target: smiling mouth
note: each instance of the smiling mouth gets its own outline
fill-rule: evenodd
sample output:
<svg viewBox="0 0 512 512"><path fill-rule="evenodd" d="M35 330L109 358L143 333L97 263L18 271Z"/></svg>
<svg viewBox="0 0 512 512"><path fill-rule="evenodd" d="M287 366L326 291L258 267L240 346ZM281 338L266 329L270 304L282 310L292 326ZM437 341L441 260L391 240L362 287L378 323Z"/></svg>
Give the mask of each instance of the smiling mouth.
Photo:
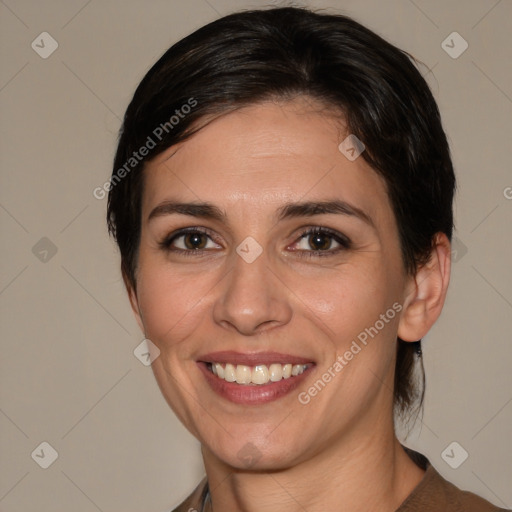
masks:
<svg viewBox="0 0 512 512"><path fill-rule="evenodd" d="M199 356L196 362L210 388L217 394L233 403L243 405L262 405L287 396L315 371L316 362L311 359L295 355L270 351L264 352L241 352L229 350L213 352Z"/></svg>
<svg viewBox="0 0 512 512"><path fill-rule="evenodd" d="M249 386L259 386L278 382L282 380L293 378L305 372L312 364L273 363L269 365L262 364L251 366L240 364L236 364L211 362L206 365L208 370L215 375L221 380L232 383Z"/></svg>

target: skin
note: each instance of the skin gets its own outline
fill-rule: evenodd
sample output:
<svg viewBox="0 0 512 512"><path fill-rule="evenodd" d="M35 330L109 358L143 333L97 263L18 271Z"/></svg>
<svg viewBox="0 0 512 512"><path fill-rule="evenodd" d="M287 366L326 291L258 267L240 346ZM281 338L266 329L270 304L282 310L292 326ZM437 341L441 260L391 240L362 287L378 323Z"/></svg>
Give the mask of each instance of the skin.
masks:
<svg viewBox="0 0 512 512"><path fill-rule="evenodd" d="M126 278L131 303L142 331L161 351L151 366L164 397L182 422L201 443L214 510L260 511L272 506L272 511L394 511L420 481L424 472L409 459L396 439L393 424L393 382L397 335L409 342L423 337L441 313L450 274L450 245L445 235L437 234L430 262L412 276L404 271L396 223L383 181L360 157L351 163L337 148L347 134L343 124L309 99L300 98L289 102L257 104L219 117L188 140L169 149L147 165L142 206L142 229L135 290ZM221 350L281 352L306 357L317 364L299 389L273 402L256 406L241 406L223 399L210 388L195 362L201 354ZM364 330L376 322L396 302L404 308L305 406L298 401L298 392L307 391ZM275 214L285 203L342 200L366 213L369 223L357 216L331 213L279 220ZM174 213L148 218L155 207L169 200L185 203L212 203L226 214L224 221ZM200 226L208 231L203 252L189 250L188 256L170 249L185 248L183 236L166 249L159 244L179 229ZM336 252L338 244L328 236L321 256L311 237L300 238L303 231L315 226L329 228L351 239L351 245ZM255 239L264 251L253 263L246 263L235 250L248 235ZM255 456L250 466L237 454L249 446Z"/></svg>

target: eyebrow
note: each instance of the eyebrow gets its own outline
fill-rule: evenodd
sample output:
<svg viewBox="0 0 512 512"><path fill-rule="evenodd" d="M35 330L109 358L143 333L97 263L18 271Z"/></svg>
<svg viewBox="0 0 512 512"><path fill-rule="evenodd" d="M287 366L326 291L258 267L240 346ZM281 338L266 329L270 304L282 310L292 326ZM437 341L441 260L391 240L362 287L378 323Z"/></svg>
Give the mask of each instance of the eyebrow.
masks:
<svg viewBox="0 0 512 512"><path fill-rule="evenodd" d="M328 201L319 201L321 202L312 201L297 203L290 203L285 205L278 209L278 219L281 220L297 217L308 217L325 214L338 214L356 217L371 226L375 228L375 225L371 217L361 209L346 202L341 200L332 200Z"/></svg>
<svg viewBox="0 0 512 512"><path fill-rule="evenodd" d="M292 218L309 217L326 214L338 214L355 217L375 228L375 225L371 217L361 209L341 200L332 200L328 201L312 201L293 203L288 203L280 207L277 211L277 217L278 221ZM214 220L222 222L227 222L227 214L222 210L216 206L210 203L186 203L171 201L164 201L153 209L148 217L148 222L157 217L175 214L179 214L183 215Z"/></svg>
<svg viewBox="0 0 512 512"><path fill-rule="evenodd" d="M154 208L148 216L148 222L154 218L174 214L178 214L221 221L226 221L227 215L218 207L209 203L184 203L172 201L165 201Z"/></svg>

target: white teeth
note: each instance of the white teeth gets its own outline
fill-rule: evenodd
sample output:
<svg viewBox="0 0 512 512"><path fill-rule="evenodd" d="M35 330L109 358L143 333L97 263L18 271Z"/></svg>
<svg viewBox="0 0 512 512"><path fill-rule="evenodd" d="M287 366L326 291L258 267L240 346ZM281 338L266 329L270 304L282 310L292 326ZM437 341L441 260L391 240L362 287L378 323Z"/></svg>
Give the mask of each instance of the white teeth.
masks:
<svg viewBox="0 0 512 512"><path fill-rule="evenodd" d="M247 366L243 365L237 365L236 370L236 382L239 384L250 384L251 382L252 375L251 368Z"/></svg>
<svg viewBox="0 0 512 512"><path fill-rule="evenodd" d="M252 370L252 375L251 382L254 384L266 384L269 380L269 371L265 365L257 365L259 366L255 366Z"/></svg>
<svg viewBox="0 0 512 512"><path fill-rule="evenodd" d="M297 376L303 373L308 367L308 365L298 365L274 363L267 367L267 365L257 365L253 367L245 365L235 365L227 363L224 367L221 363L211 363L210 368L213 374L228 382L236 382L237 384L248 385L248 384L261 385L271 382L277 382L283 379L287 379L293 376Z"/></svg>
<svg viewBox="0 0 512 512"><path fill-rule="evenodd" d="M292 372L292 376L296 376L302 374L304 370L304 365L293 365Z"/></svg>
<svg viewBox="0 0 512 512"><path fill-rule="evenodd" d="M226 364L225 368L224 369L224 379L228 382L235 382L236 380L236 376L235 367L231 364Z"/></svg>
<svg viewBox="0 0 512 512"><path fill-rule="evenodd" d="M271 364L269 368L269 373L270 379L272 382L276 382L282 379L283 375L283 369L282 365L278 364Z"/></svg>
<svg viewBox="0 0 512 512"><path fill-rule="evenodd" d="M212 371L214 368L214 373L219 377L223 379L225 377L225 373L224 369L221 364L217 363L216 363L212 365Z"/></svg>

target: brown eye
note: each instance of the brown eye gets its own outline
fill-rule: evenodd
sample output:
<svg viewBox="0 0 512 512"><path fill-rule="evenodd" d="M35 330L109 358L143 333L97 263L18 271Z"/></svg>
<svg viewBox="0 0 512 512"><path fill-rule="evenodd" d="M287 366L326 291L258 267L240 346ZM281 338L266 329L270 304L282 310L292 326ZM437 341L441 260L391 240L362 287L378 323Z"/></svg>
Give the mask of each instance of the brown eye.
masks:
<svg viewBox="0 0 512 512"><path fill-rule="evenodd" d="M331 235L324 233L312 233L307 237L310 248L315 251L320 250L327 250L331 248L333 240Z"/></svg>
<svg viewBox="0 0 512 512"><path fill-rule="evenodd" d="M181 230L168 237L160 243L161 248L166 251L169 251L185 253L192 253L196 252L200 255L200 251L205 251L213 249L223 249L220 245L216 243L212 240L212 236L198 228L193 228L191 229Z"/></svg>
<svg viewBox="0 0 512 512"><path fill-rule="evenodd" d="M298 255L307 257L326 256L334 255L341 251L351 248L351 241L344 235L336 231L323 227L317 227L312 229L309 229L301 234L299 239L292 245L292 250L297 252Z"/></svg>
<svg viewBox="0 0 512 512"><path fill-rule="evenodd" d="M207 246L208 238L204 233L195 232L197 233L189 233L183 236L184 245L187 249L194 250L203 249Z"/></svg>

